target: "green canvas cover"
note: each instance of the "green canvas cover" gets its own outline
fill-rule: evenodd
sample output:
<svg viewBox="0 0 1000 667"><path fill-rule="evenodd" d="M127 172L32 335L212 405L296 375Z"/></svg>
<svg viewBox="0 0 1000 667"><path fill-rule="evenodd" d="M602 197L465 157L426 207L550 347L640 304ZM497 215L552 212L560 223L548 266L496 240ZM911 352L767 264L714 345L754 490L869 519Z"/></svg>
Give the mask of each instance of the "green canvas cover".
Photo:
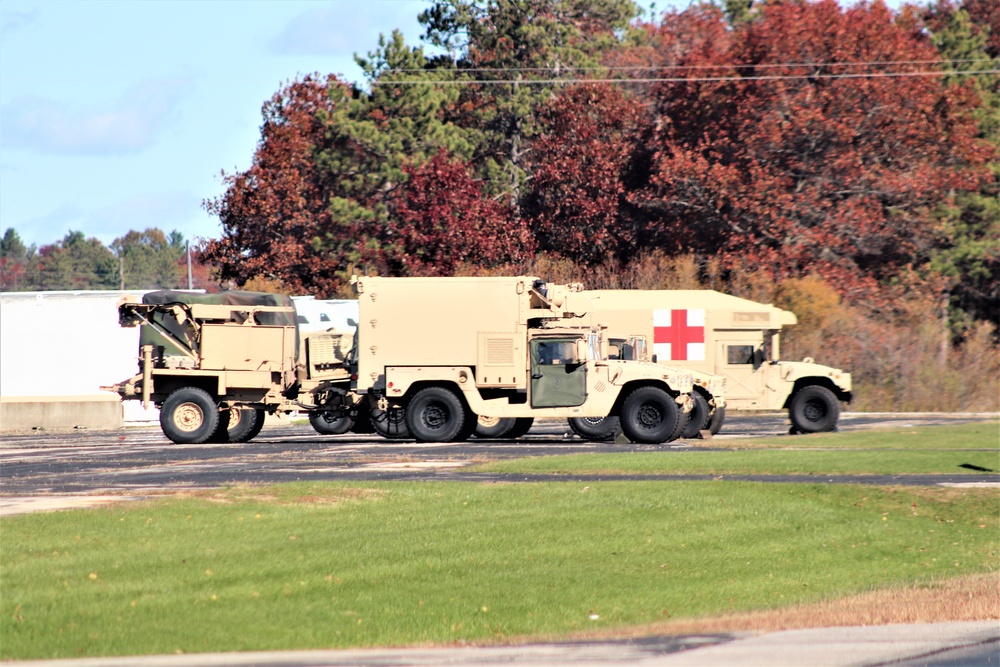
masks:
<svg viewBox="0 0 1000 667"><path fill-rule="evenodd" d="M241 291L227 291L206 294L167 290L160 290L147 293L142 297L142 303L147 305L194 304L218 305L287 307L293 309L289 312L258 313L257 320L261 325L278 326L292 326L297 328L294 303L290 297L281 294ZM140 328L140 348L147 343L163 348L163 355L184 355L189 352L183 348L189 344L192 353L197 353L193 339L193 331L189 324L179 324L171 313L155 312L150 314L152 320L159 326L170 333L170 337L165 336L150 326L144 324Z"/></svg>

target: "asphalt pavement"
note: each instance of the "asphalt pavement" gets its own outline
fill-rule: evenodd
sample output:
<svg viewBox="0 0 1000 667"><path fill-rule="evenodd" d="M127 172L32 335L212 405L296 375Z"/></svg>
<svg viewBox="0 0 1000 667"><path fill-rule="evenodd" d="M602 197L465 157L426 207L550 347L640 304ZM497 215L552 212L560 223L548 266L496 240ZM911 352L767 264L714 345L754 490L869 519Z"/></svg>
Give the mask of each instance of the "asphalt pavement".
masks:
<svg viewBox="0 0 1000 667"><path fill-rule="evenodd" d="M427 667L434 666L465 667L570 665L574 667L608 667L615 665L646 667L990 667L1000 665L1000 621L803 629L760 634L663 636L617 640L541 643L513 646L469 646L434 648L401 648L204 654L56 660L4 663L5 667L131 667L137 665L152 667Z"/></svg>

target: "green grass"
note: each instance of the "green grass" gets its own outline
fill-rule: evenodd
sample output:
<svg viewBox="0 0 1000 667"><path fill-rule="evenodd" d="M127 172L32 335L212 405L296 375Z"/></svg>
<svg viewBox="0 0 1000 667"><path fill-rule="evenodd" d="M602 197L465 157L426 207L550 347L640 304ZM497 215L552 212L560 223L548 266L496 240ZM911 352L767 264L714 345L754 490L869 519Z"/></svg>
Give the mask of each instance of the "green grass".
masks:
<svg viewBox="0 0 1000 667"><path fill-rule="evenodd" d="M493 472L574 474L624 473L645 474L778 474L820 475L825 474L925 474L934 473L983 474L959 466L967 464L1000 472L1000 427L995 421L951 426L934 426L893 430L820 434L805 436L741 440L731 439L697 442L699 446L713 447L711 451L667 451L614 454L586 454L538 457L501 461L480 465L475 470Z"/></svg>
<svg viewBox="0 0 1000 667"><path fill-rule="evenodd" d="M1000 520L995 489L890 489L850 485L626 482L592 483L557 482L530 484L402 483L337 483L230 489L209 497L130 503L97 509L0 518L0 659L20 659L216 651L293 649L477 641L628 626L657 620L774 607L996 568L1000 554Z"/></svg>

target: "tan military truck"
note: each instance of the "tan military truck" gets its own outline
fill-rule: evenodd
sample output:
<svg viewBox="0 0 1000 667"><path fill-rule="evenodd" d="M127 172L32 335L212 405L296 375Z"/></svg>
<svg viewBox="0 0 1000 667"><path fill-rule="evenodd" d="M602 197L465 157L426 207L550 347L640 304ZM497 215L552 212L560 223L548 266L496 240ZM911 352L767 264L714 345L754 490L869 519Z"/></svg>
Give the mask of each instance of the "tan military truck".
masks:
<svg viewBox="0 0 1000 667"><path fill-rule="evenodd" d="M142 400L147 409L151 403L160 409L160 424L165 435L176 443L199 443L209 441L246 442L256 436L263 425L265 413L307 411L314 428L321 433L342 433L354 424L355 401L349 393L349 375L344 363L353 341L352 332L324 331L300 335L296 323L296 312L290 297L274 294L232 291L215 294L196 294L173 291L158 291L145 294L142 298L126 297L119 302L119 325L126 327L140 326L139 373L106 389L118 393L124 400Z"/></svg>
<svg viewBox="0 0 1000 667"><path fill-rule="evenodd" d="M535 276L474 278L357 278L352 282L360 304L352 390L404 424L410 436L422 441L457 441L472 435L480 414L499 419L513 418L517 424L509 438L526 432L534 417L566 418L619 417L624 434L635 442L662 443L676 436L691 405L692 379L688 372L646 362L607 359L603 331L586 317L592 306L579 285L549 285Z"/></svg>
<svg viewBox="0 0 1000 667"><path fill-rule="evenodd" d="M650 352L659 362L720 375L726 378L725 400L727 408L734 410L788 410L793 431L806 433L835 430L839 418L841 402L848 403L852 400L852 379L850 373L815 363L811 357L797 363L780 359L779 335L783 327L796 324L796 315L782 309L710 290L675 290L653 291L598 290L584 292L594 305L594 317L608 326L609 337L614 341L644 339ZM709 429L716 433L722 424L724 412L712 416Z"/></svg>

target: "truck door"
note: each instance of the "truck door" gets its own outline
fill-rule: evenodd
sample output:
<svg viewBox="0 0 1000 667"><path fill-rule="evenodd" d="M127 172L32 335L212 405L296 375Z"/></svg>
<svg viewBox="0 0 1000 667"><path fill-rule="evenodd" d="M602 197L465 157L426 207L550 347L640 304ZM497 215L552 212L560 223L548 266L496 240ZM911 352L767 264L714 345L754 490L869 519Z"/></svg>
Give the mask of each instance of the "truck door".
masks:
<svg viewBox="0 0 1000 667"><path fill-rule="evenodd" d="M765 361L762 357L759 340L724 340L717 342L716 361L716 373L726 378L725 398L728 406L734 409L744 409L762 407L765 374L762 365Z"/></svg>
<svg viewBox="0 0 1000 667"><path fill-rule="evenodd" d="M564 407L579 406L586 401L586 361L577 358L577 340L573 338L558 339L557 338L533 339L530 344L531 369L530 402L532 407Z"/></svg>

